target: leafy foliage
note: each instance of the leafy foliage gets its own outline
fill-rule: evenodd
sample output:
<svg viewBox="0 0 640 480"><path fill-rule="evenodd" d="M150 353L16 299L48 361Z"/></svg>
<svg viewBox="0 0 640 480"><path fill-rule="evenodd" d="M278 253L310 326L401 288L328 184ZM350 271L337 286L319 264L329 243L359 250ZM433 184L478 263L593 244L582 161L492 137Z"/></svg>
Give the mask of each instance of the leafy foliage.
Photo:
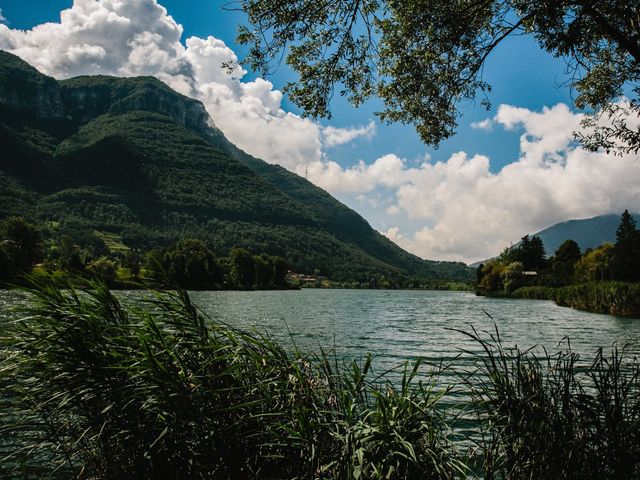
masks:
<svg viewBox="0 0 640 480"><path fill-rule="evenodd" d="M576 106L595 112L585 123L596 131L582 138L588 147L637 152L640 148L640 134L635 120L640 113L638 102L640 74L640 11L637 3L623 0L591 1L571 0L536 2L520 0L374 0L310 2L306 0L238 0L235 4L247 14L251 27L242 27L237 37L238 43L251 45L247 60L254 70L267 74L273 61L286 54L286 63L299 74L299 79L285 87L290 97L306 114L316 117L330 116L329 104L336 87L354 106L373 96L379 96L386 106L379 115L384 120L415 124L424 142L435 145L455 132L459 115L458 105L479 96L488 109L491 86L482 78L483 68L490 54L508 38L517 35L531 35L544 50L567 61L571 77L568 83L577 91ZM614 120L612 127L596 128L599 112ZM630 91L636 96L624 105L613 101Z"/></svg>
<svg viewBox="0 0 640 480"><path fill-rule="evenodd" d="M617 230L616 235L617 240L614 249L614 255L612 267L612 271L614 278L626 281L640 281L640 233L636 228L635 221L626 209L621 218L620 224Z"/></svg>
<svg viewBox="0 0 640 480"><path fill-rule="evenodd" d="M34 264L42 258L42 252L41 237L40 233L35 226L29 223L20 217L8 217L0 222L0 285L4 282L12 281L16 280L19 275L30 272Z"/></svg>
<svg viewBox="0 0 640 480"><path fill-rule="evenodd" d="M520 244L504 251L499 259L490 261L478 268L476 281L477 293L481 294L522 298L539 298L555 300L557 304L595 312L629 316L640 316L640 291L638 281L640 277L640 233L636 230L634 218L625 210L620 219L616 245L606 243L593 250L589 249L582 255L576 241L567 240L559 246L553 257L547 261L544 257L544 246L538 237L523 237ZM527 266L538 266L534 272L523 272Z"/></svg>
<svg viewBox="0 0 640 480"><path fill-rule="evenodd" d="M550 262L552 274L558 284L570 284L573 280L576 264L582 257L580 249L577 243L570 239L561 244L556 251Z"/></svg>

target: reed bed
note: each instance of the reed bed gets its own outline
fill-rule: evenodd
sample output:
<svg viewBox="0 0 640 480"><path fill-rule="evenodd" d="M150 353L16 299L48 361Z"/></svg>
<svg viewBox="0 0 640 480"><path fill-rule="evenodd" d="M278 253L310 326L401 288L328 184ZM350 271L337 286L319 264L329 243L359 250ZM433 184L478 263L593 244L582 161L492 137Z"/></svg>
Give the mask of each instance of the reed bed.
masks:
<svg viewBox="0 0 640 480"><path fill-rule="evenodd" d="M612 282L594 282L560 288L556 291L554 299L558 305L570 307L593 312L636 317L640 317L640 283Z"/></svg>
<svg viewBox="0 0 640 480"><path fill-rule="evenodd" d="M3 325L0 356L1 410L0 478L159 479L304 479L463 478L467 472L447 436L448 428L437 405L444 392L436 389L433 381L416 381L421 364L406 365L399 385L372 376L371 358L344 366L329 355L308 356L294 348L284 348L266 336L246 333L201 315L184 292L158 294L143 305L123 307L105 286L94 283L66 283L50 278L37 278L29 290L30 306L19 312L19 319Z"/></svg>
<svg viewBox="0 0 640 480"><path fill-rule="evenodd" d="M615 480L640 478L640 370L636 359L628 357L615 346L607 355L601 348L590 362L581 361L580 357L571 351L570 342L551 355L543 349L524 350L504 348L498 331L487 337L474 330L460 334L468 335L484 348L478 358L478 370L467 380L482 440L478 444L484 461L483 470L485 480L501 479L518 480Z"/></svg>
<svg viewBox="0 0 640 480"><path fill-rule="evenodd" d="M201 314L183 291L156 293L140 304L124 305L102 284L37 277L26 291L31 300L2 325L0 344L0 478L14 479L354 479L455 479L482 478L489 480L640 479L640 377L637 363L615 348L607 356L601 349L590 362L583 361L567 347L556 351L505 349L498 333L461 332L482 347L473 369L459 372L460 385L454 393L438 386L437 372L425 370L420 362L403 365L400 376L374 375L371 358L345 364L326 352L310 355L254 332L244 332ZM459 418L472 416L471 436L464 438L450 428ZM443 408L442 398L452 394L470 399L462 409Z"/></svg>

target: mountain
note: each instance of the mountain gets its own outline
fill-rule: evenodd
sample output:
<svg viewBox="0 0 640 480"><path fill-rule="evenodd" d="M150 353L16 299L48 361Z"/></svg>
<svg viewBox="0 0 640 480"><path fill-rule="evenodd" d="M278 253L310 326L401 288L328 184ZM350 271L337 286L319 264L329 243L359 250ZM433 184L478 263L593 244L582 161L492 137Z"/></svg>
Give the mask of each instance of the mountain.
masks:
<svg viewBox="0 0 640 480"><path fill-rule="evenodd" d="M576 219L558 223L531 235L539 236L544 244L546 253L548 257L552 256L559 246L565 241L569 239L576 241L583 252L589 248L595 248L606 242L612 243L616 243L616 231L620 222L621 215L615 215L611 214L584 219ZM640 214L634 214L635 222L640 226ZM470 267L475 268L487 261L471 264Z"/></svg>
<svg viewBox="0 0 640 480"><path fill-rule="evenodd" d="M0 217L16 214L56 227L72 222L121 241L134 237L147 248L166 245L186 236L204 240L213 251L223 256L233 246L245 247L254 252L284 256L297 272L318 272L337 280L365 280L374 275L392 277L418 276L427 279L470 279L470 270L462 263L426 261L406 252L372 228L361 216L306 180L280 167L250 156L233 145L213 123L201 103L177 93L155 78L80 77L61 81L45 76L17 57L0 50Z"/></svg>
<svg viewBox="0 0 640 480"><path fill-rule="evenodd" d="M606 242L615 243L616 239L616 231L620 223L621 214L619 215L607 215L599 216L587 219L571 220L553 225L535 234L541 238L544 244L548 256L551 256L565 240L571 239L577 242L582 251L599 246ZM636 223L640 225L640 215L636 214L634 216Z"/></svg>

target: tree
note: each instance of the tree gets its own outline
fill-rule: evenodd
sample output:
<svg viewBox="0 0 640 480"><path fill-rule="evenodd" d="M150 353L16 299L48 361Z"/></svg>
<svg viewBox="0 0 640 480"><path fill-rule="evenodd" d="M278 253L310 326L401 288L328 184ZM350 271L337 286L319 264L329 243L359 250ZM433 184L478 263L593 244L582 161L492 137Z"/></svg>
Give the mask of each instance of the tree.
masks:
<svg viewBox="0 0 640 480"><path fill-rule="evenodd" d="M82 258L82 253L78 245L74 243L73 239L69 235L65 235L60 239L60 244L58 258L58 263L60 268L68 272L79 272L84 271L85 265L85 259Z"/></svg>
<svg viewBox="0 0 640 480"><path fill-rule="evenodd" d="M580 282L603 281L611 279L611 267L613 260L613 255L614 247L611 243L606 243L601 246L593 250L585 252L585 255L576 263L574 276L576 281Z"/></svg>
<svg viewBox="0 0 640 480"><path fill-rule="evenodd" d="M142 259L140 253L136 250L131 250L126 254L122 260L122 265L129 270L132 277L137 279L140 272L141 268Z"/></svg>
<svg viewBox="0 0 640 480"><path fill-rule="evenodd" d="M503 275L506 265L502 262L491 260L482 267L482 271L481 280L479 284L479 290L487 292L494 292L502 290L504 287L503 283L504 279Z"/></svg>
<svg viewBox="0 0 640 480"><path fill-rule="evenodd" d="M245 249L239 248L235 248L230 251L230 260L231 264L230 273L230 279L233 284L241 288L252 288L255 280L255 264L254 257Z"/></svg>
<svg viewBox="0 0 640 480"><path fill-rule="evenodd" d="M12 279L14 274L10 259L7 253L5 252L2 244L0 244L0 285L4 284L3 283Z"/></svg>
<svg viewBox="0 0 640 480"><path fill-rule="evenodd" d="M518 262L522 263L525 270L529 270L538 271L544 268L546 263L546 254L543 242L538 236L529 237L529 235L524 235L518 245L505 250L501 255L502 262L507 263Z"/></svg>
<svg viewBox="0 0 640 480"><path fill-rule="evenodd" d="M612 272L615 279L627 281L640 281L640 234L636 228L636 224L634 219L626 209L621 216L621 220L616 233L616 243L614 247L613 256Z"/></svg>
<svg viewBox="0 0 640 480"><path fill-rule="evenodd" d="M570 74L569 85L577 91L576 106L592 112L590 123L593 128L600 113L614 119L613 126L596 129L581 139L591 149L603 148L637 152L640 148L640 129L630 118L639 116L640 44L640 3L627 0L385 0L239 0L234 3L247 14L251 27L240 27L237 41L251 46L247 61L254 70L266 75L272 70L273 63L286 54L287 64L299 74L299 80L286 85L285 90L304 113L313 117L330 117L330 100L336 89L356 106L372 96L380 96L386 107L378 115L385 121L413 123L425 143L436 145L455 132L460 114L458 104L478 98L487 109L490 105L488 98L491 87L482 77L483 67L493 51L510 36L531 35L543 49L555 56L566 59ZM627 86L626 94L633 92L631 102L624 104L615 103Z"/></svg>
<svg viewBox="0 0 640 480"><path fill-rule="evenodd" d="M163 258L163 265L169 277L181 287L199 289L211 287L212 285L222 283L222 270L211 252L201 240L186 239L178 242L166 252Z"/></svg>
<svg viewBox="0 0 640 480"><path fill-rule="evenodd" d="M505 292L511 292L518 288L522 279L522 275L524 267L523 263L515 261L511 263L505 267L501 274Z"/></svg>
<svg viewBox="0 0 640 480"><path fill-rule="evenodd" d="M273 265L270 257L265 254L254 257L255 269L255 281L259 288L266 288L272 285L274 277Z"/></svg>
<svg viewBox="0 0 640 480"><path fill-rule="evenodd" d="M12 278L18 274L30 272L34 264L42 259L42 252L41 237L36 227L21 217L9 217L0 222L0 248L3 252L5 268L3 277Z"/></svg>
<svg viewBox="0 0 640 480"><path fill-rule="evenodd" d="M551 270L555 283L561 285L566 285L572 282L575 266L582 256L579 245L573 240L569 239L564 242L559 246L551 260Z"/></svg>
<svg viewBox="0 0 640 480"><path fill-rule="evenodd" d="M289 266L284 258L277 256L271 257L272 261L273 269L273 284L278 287L283 287L287 285L287 281L286 277L289 269Z"/></svg>

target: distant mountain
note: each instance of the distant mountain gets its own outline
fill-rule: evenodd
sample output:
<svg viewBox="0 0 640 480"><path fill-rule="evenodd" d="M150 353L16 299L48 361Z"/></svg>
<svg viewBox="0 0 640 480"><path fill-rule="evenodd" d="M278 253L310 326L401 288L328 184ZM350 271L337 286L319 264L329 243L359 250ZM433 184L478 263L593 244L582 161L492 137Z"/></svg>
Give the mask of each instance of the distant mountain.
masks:
<svg viewBox="0 0 640 480"><path fill-rule="evenodd" d="M416 275L426 279L470 279L471 271L463 263L426 261L406 252L372 228L361 216L306 180L281 167L265 163L236 148L213 123L201 103L177 93L155 78L80 77L59 82L42 74L17 57L0 50L0 218L15 213L54 226L72 221L119 239L135 235L147 248L165 245L185 237L201 238L220 256L236 245L255 252L284 256L297 272L318 272L338 280L365 280L373 275L395 277Z"/></svg>
<svg viewBox="0 0 640 480"><path fill-rule="evenodd" d="M607 215L599 216L587 219L575 220L571 220L553 225L535 234L541 238L544 244L548 256L551 256L564 241L571 239L577 242L582 251L599 246L606 242L615 243L616 239L616 231L619 225L622 212L617 215ZM634 214L635 221L640 227L640 215Z"/></svg>
<svg viewBox="0 0 640 480"><path fill-rule="evenodd" d="M616 231L620 222L621 213L618 215L610 214L586 219L570 220L556 224L531 235L535 235L540 237L544 244L547 256L552 256L559 246L565 241L571 239L577 242L583 252L589 248L595 248L606 242L615 243L616 239ZM634 214L636 222L640 228L640 214ZM470 267L475 268L485 261L471 264Z"/></svg>

